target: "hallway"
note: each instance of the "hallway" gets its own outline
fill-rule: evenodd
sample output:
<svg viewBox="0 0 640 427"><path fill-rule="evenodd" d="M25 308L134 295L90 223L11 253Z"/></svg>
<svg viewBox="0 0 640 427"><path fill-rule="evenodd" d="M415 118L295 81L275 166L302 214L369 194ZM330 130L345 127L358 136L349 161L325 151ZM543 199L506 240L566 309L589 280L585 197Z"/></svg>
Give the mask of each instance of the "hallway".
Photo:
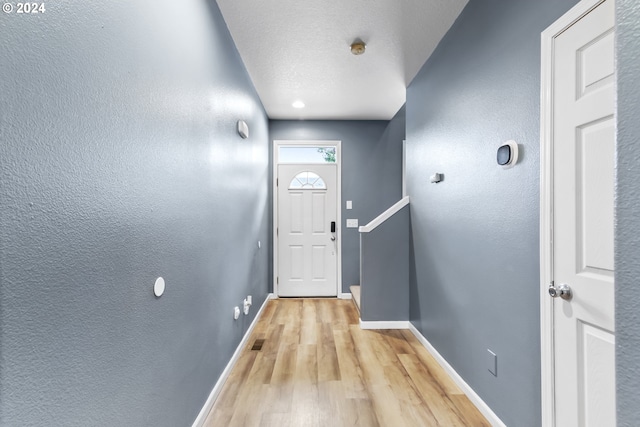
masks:
<svg viewBox="0 0 640 427"><path fill-rule="evenodd" d="M392 330L382 331L361 330L358 324L358 314L352 301L331 299L282 299L269 301L246 346L205 423L206 427L223 426L299 426L361 426L365 427L380 426L486 426L490 425L409 331Z"/></svg>
<svg viewBox="0 0 640 427"><path fill-rule="evenodd" d="M615 388L616 421L603 425L640 426L640 323L637 318L640 301L640 120L640 0L595 0L591 3L615 3L615 28L601 32L603 44L579 43L571 56L593 64L594 73L576 73L581 93L605 93L617 103L605 120L576 121L581 136L607 122L607 136L614 136L615 175L586 179L585 166L603 160L598 143L580 145L580 159L549 162L551 128L565 108L548 108L553 61L542 50L554 45L540 34L577 5L579 0L440 0L368 3L352 16L346 13L359 3L223 0L92 2L83 1L39 2L38 13L23 13L9 0L0 19L0 272L0 426L201 427L209 414L208 425L483 425L466 395L493 426L548 427L555 412L554 374L592 372ZM337 295L347 299L350 285L363 284L363 322L404 322L378 327L410 327L410 331L362 331L351 302L338 300L281 300L268 302L258 325L258 308L279 291L276 239L282 231L276 211L277 164L274 149L285 140L291 145L340 141L336 228ZM570 362L551 370L551 309L564 316L584 298L574 283L548 274L540 263L556 253L543 243L555 211L545 204L545 195L567 201L552 190L543 168L550 165L614 192L613 227L607 229L608 271L585 262L602 254L598 243L592 251L575 251L586 276L605 271L615 281L608 356L615 364L615 374ZM408 235L400 248L408 253L408 287L384 289L408 304L400 321L381 310L391 299L362 281L360 229L405 196L410 197ZM599 201L580 188L588 203L561 212L569 217L578 211L587 215L564 230L584 231L587 223L604 230ZM519 157L507 170L496 158L501 146L514 140ZM409 25L431 33L433 20L442 25L442 37L427 47ZM372 263L400 255L399 245L386 240ZM552 298L557 285L573 286L576 299ZM256 66L243 55L243 44L269 66ZM233 30L222 3L248 28ZM593 321L579 331L603 342ZM366 54L354 55L350 47L357 37L366 45ZM374 96L389 114L368 114ZM454 3L461 7L446 20L438 12ZM600 51L615 55L614 63L598 61ZM224 390L230 364L242 356ZM432 353L460 390L442 375ZM370 79L374 72L387 75L379 84ZM409 74L399 60L411 61L415 66ZM259 339L264 339L262 350L247 350ZM283 85L307 91L307 95L283 90ZM271 104L263 92L282 98Z"/></svg>

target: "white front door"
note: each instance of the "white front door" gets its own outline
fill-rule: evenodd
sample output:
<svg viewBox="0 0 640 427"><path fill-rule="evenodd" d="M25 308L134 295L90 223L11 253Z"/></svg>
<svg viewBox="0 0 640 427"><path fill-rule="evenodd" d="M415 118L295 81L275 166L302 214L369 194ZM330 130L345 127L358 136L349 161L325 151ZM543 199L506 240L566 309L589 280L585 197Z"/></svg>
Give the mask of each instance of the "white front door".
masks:
<svg viewBox="0 0 640 427"><path fill-rule="evenodd" d="M331 296L337 296L337 226L337 164L279 164L277 178L278 215L277 222L278 296L283 297Z"/></svg>
<svg viewBox="0 0 640 427"><path fill-rule="evenodd" d="M614 194L615 141L614 0L606 0L583 16L555 38L553 51L552 104L553 111L552 140L552 273L553 284L549 294L557 293L553 303L554 392L555 422L556 427L589 426L615 426L615 345L614 322ZM568 286L572 293L562 295L562 285Z"/></svg>

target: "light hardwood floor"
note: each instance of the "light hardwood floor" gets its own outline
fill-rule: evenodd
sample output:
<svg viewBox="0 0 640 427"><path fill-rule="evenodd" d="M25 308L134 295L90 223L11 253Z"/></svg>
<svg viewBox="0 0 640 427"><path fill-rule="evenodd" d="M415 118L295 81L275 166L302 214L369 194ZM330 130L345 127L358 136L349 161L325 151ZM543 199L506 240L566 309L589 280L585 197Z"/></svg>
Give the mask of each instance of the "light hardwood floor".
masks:
<svg viewBox="0 0 640 427"><path fill-rule="evenodd" d="M361 330L358 324L358 314L351 300L325 299L280 299L269 301L248 342L205 422L206 427L241 426L280 427L401 426L486 426L490 425L410 331L387 330L381 331Z"/></svg>

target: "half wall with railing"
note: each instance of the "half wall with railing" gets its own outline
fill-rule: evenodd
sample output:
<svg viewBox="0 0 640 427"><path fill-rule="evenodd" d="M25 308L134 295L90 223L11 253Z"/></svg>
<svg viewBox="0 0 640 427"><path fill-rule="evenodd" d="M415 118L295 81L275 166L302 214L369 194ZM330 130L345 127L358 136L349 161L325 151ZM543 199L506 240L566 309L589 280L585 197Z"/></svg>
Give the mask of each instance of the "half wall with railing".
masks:
<svg viewBox="0 0 640 427"><path fill-rule="evenodd" d="M409 197L405 197L367 224L359 228L360 238L360 312L361 322L409 322L409 272L410 226Z"/></svg>

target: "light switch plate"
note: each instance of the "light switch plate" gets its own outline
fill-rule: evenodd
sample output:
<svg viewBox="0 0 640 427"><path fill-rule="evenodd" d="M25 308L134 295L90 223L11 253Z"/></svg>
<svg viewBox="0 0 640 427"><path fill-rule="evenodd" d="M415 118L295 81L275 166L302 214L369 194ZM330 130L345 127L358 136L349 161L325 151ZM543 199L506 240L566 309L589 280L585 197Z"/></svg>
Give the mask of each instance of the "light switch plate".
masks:
<svg viewBox="0 0 640 427"><path fill-rule="evenodd" d="M349 228L358 228L358 219L347 219L346 223L346 227Z"/></svg>
<svg viewBox="0 0 640 427"><path fill-rule="evenodd" d="M346 203L346 208L347 210L351 210L352 208L352 202L351 200L347 200Z"/></svg>

